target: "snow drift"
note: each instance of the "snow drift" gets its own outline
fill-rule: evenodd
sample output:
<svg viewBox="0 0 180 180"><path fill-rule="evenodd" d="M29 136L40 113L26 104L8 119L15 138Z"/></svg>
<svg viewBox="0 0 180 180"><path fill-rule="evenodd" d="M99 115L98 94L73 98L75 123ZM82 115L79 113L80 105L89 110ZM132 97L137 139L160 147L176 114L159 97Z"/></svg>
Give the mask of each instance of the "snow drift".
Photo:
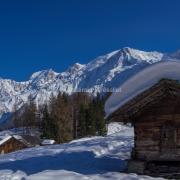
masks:
<svg viewBox="0 0 180 180"><path fill-rule="evenodd" d="M140 176L136 174L129 174L120 172L126 170L127 160L130 158L131 150L133 146L133 128L129 126L124 125L120 123L111 123L108 128L108 136L104 137L92 137L75 140L69 143L57 145L43 146L34 148L30 148L15 152L7 154L1 155L0 162L0 179L25 180L53 180L55 179L68 180L126 180L124 179L133 180L150 180L156 179L146 176Z"/></svg>
<svg viewBox="0 0 180 180"><path fill-rule="evenodd" d="M113 93L109 98L106 103L105 106L106 117L107 117L127 102L142 92L156 84L158 81L164 78L175 80L180 80L180 62L178 61L162 61L160 62L152 65L146 68L132 77L124 83L118 88L121 91Z"/></svg>

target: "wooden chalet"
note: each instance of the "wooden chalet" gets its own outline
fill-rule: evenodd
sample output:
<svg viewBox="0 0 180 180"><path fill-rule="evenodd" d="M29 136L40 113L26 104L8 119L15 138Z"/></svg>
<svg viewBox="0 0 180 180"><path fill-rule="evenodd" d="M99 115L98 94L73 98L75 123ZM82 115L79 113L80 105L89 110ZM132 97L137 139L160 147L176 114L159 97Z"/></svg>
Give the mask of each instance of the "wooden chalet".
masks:
<svg viewBox="0 0 180 180"><path fill-rule="evenodd" d="M180 178L180 85L178 81L163 79L158 83L126 103L113 113L110 115L109 119L112 121L117 121L130 122L134 127L134 148L132 151L132 157L129 163L128 167L128 171L141 174L146 174L156 176L161 176L171 178Z"/></svg>
<svg viewBox="0 0 180 180"><path fill-rule="evenodd" d="M1 154L8 153L19 150L23 149L28 147L28 143L23 139L19 136L8 136L6 137L1 140L0 141L0 152Z"/></svg>

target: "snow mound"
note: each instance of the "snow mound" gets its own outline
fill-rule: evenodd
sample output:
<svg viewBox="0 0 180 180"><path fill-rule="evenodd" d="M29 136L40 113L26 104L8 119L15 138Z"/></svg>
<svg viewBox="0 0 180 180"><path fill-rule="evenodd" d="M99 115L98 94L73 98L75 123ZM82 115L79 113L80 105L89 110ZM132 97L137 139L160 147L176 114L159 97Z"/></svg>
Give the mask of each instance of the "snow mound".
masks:
<svg viewBox="0 0 180 180"><path fill-rule="evenodd" d="M110 123L108 126L108 130L107 134L110 135L115 135L117 133L125 134L125 132L126 132L128 131L126 130L131 128L131 125L130 124L124 125L123 123L117 122L112 122L114 123ZM133 134L133 130L131 131L129 130L127 135L132 136Z"/></svg>
<svg viewBox="0 0 180 180"><path fill-rule="evenodd" d="M135 75L129 79L118 88L121 91L113 93L106 102L105 107L106 117L107 117L127 102L136 96L154 85L160 80L163 78L171 79L176 80L180 80L180 63L179 61L175 61L171 60L173 61L162 61L152 65L146 68Z"/></svg>
<svg viewBox="0 0 180 180"><path fill-rule="evenodd" d="M55 144L55 140L51 139L44 139L41 144L44 145L50 145Z"/></svg>
<svg viewBox="0 0 180 180"><path fill-rule="evenodd" d="M140 176L136 174L128 174L121 172L125 170L127 165L127 161L130 157L131 150L133 146L133 128L129 126L118 123L111 123L109 126L109 133L114 133L104 137L100 137L82 138L82 139L73 141L69 143L57 145L44 146L33 148L24 149L17 152L1 155L0 162L0 179L25 180L53 180L55 179L68 180L126 180L124 179L133 180L145 180L157 179L147 176Z"/></svg>
<svg viewBox="0 0 180 180"><path fill-rule="evenodd" d="M23 172L28 176L24 179L38 179L48 177L52 177L46 179L52 179L58 176L64 180L73 178L80 179L99 179L103 173L104 174L111 172L117 172L121 176L119 172L125 170L127 163L127 159L131 158L130 157L130 153L133 145L133 136L127 136L123 134L116 133L116 136L96 137L92 137L88 139L85 138L80 141L76 141L69 143L57 145L43 146L34 148L30 148L26 149L20 151L7 154L1 155L0 162L0 172L10 170L16 172ZM126 128L127 134L133 129L129 127L130 128ZM95 176L95 178L91 178L91 176ZM11 171L10 176L13 176ZM1 180L1 173L0 178Z"/></svg>
<svg viewBox="0 0 180 180"><path fill-rule="evenodd" d="M113 180L154 180L154 179L158 180L162 180L162 178L152 178L148 176L139 176L135 174L116 173L109 173L94 175L87 175L85 176L81 174L68 171L60 170L58 171L45 171L28 177L27 180L53 180L57 179L66 180L110 180L108 179Z"/></svg>

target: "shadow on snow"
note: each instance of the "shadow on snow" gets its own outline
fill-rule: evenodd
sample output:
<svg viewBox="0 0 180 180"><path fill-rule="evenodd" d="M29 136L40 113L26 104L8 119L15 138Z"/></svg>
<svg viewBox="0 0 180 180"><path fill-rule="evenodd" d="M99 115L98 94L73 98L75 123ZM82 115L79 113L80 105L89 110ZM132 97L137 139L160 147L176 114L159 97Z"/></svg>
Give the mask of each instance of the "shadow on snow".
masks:
<svg viewBox="0 0 180 180"><path fill-rule="evenodd" d="M0 164L0 170L9 169L15 171L19 170L23 171L28 175L29 175L43 171L48 169L49 170L60 170L60 169L69 171L73 171L77 173L80 173L85 175L99 173L112 172L123 171L126 166L127 162L124 160L108 156L99 157L95 157L95 155L93 152L83 151L85 152L80 152L62 153L50 156L44 156L36 157L20 160L18 160Z"/></svg>

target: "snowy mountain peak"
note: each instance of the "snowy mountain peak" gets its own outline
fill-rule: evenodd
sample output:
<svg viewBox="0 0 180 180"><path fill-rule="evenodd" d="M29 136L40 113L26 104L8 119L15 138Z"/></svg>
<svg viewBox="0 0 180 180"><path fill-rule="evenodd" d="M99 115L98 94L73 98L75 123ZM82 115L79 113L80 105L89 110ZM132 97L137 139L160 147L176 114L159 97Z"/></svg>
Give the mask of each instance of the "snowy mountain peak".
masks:
<svg viewBox="0 0 180 180"><path fill-rule="evenodd" d="M124 57L124 59L128 61L132 59L135 60L137 60L139 62L145 61L149 63L154 63L160 60L162 60L164 54L156 51L148 52L143 51L127 47L126 47L121 50L121 51Z"/></svg>
<svg viewBox="0 0 180 180"><path fill-rule="evenodd" d="M92 61L85 65L76 63L67 69L67 71L61 73L57 73L51 69L36 72L32 74L29 81L23 82L17 82L12 80L4 79L0 79L0 116L5 113L12 112L13 108L14 102L18 103L19 109L23 104L27 102L29 95L33 95L32 96L37 104L41 104L47 101L52 93L55 95L59 92L65 92L70 93L75 92L81 89L93 90L94 93L98 91L102 92L103 89L108 88L114 88L118 87L123 83L129 78L133 76L137 73L151 64L169 59L172 59L172 56L180 60L180 50L172 54L165 54L155 51L151 52L147 52L135 49L128 47L126 47L98 57Z"/></svg>
<svg viewBox="0 0 180 180"><path fill-rule="evenodd" d="M31 75L30 80L32 80L44 78L48 76L49 77L54 77L59 74L57 73L51 69L47 69L49 70L44 70L36 72Z"/></svg>
<svg viewBox="0 0 180 180"><path fill-rule="evenodd" d="M85 67L85 65L79 63L75 63L75 64L69 67L68 70L69 72L73 73L78 71Z"/></svg>
<svg viewBox="0 0 180 180"><path fill-rule="evenodd" d="M130 47L125 47L119 50L130 53L131 51L138 50Z"/></svg>
<svg viewBox="0 0 180 180"><path fill-rule="evenodd" d="M117 54L120 50L115 50L117 51L114 51L110 53L109 53L106 55L105 56L108 60L110 58Z"/></svg>

